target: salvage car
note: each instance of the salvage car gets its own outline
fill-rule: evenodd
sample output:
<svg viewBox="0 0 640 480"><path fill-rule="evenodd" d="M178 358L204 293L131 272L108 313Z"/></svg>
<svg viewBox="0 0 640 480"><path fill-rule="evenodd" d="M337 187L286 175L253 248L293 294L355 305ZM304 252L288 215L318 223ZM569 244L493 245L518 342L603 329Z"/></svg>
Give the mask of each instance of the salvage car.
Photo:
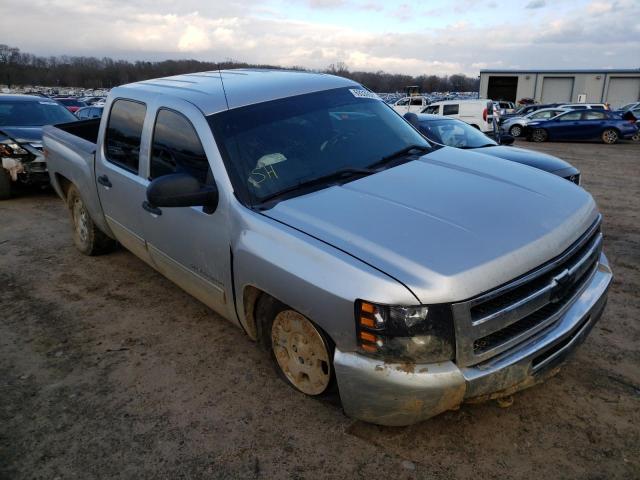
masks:
<svg viewBox="0 0 640 480"><path fill-rule="evenodd" d="M570 111L566 109L554 108L548 108L546 109L542 109L531 112L523 116L517 116L509 118L501 123L500 128L503 131L515 137L521 136L525 125L526 125L531 121L550 119L562 113Z"/></svg>
<svg viewBox="0 0 640 480"><path fill-rule="evenodd" d="M49 183L49 176L47 172L45 159L42 150L42 127L47 124L63 123L75 120L75 116L57 102L46 98L29 95L0 95L0 199L6 199L10 197L14 185L18 183L28 185L45 185Z"/></svg>
<svg viewBox="0 0 640 480"><path fill-rule="evenodd" d="M435 115L423 114L418 115L409 113L403 116L428 139L432 145L448 146L473 151L530 166L559 176L579 185L581 180L580 171L569 163L551 155L526 149L511 146L515 138L501 134L499 143L466 123L459 120ZM484 157L478 157L480 161Z"/></svg>
<svg viewBox="0 0 640 480"><path fill-rule="evenodd" d="M239 327L267 351L277 372L293 388L312 397L338 391L346 415L384 425L407 425L459 407L461 403L505 396L548 378L584 338L602 315L612 274L602 249L601 216L589 192L556 176L514 163L455 148L436 148L374 94L354 81L336 76L303 72L241 69L174 76L111 89L102 118L46 128L44 139L53 187L70 209L75 245L87 256L106 252L117 242Z"/></svg>
<svg viewBox="0 0 640 480"><path fill-rule="evenodd" d="M522 135L531 141L540 142L551 140L587 140L598 139L607 144L614 144L620 139L633 139L638 133L638 127L633 119L629 120L624 119L612 112L592 109L576 110L561 114L551 119L530 121L523 129Z"/></svg>

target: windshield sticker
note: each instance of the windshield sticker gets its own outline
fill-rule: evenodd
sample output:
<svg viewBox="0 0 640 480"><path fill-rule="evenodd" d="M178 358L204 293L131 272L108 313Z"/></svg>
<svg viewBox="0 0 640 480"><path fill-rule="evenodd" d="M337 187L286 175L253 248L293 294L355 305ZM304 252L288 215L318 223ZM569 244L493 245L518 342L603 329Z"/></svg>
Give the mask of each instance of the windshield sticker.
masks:
<svg viewBox="0 0 640 480"><path fill-rule="evenodd" d="M353 95L354 97L359 98L367 98L381 101L381 98L376 94L367 90L361 89L349 89L349 90Z"/></svg>
<svg viewBox="0 0 640 480"><path fill-rule="evenodd" d="M58 105L58 103L50 101L39 101L38 103L45 105Z"/></svg>

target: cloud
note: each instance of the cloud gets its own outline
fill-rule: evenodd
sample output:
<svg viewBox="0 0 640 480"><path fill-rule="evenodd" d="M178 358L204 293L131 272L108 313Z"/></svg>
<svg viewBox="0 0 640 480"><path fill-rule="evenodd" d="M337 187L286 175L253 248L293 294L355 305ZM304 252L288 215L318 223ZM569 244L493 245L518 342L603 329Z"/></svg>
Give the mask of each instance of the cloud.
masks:
<svg viewBox="0 0 640 480"><path fill-rule="evenodd" d="M524 7L527 9L537 9L542 8L547 5L546 4L546 0L532 0Z"/></svg>
<svg viewBox="0 0 640 480"><path fill-rule="evenodd" d="M2 42L39 55L62 54L152 60L171 58L191 58L214 61L230 58L247 62L322 69L341 60L351 69L412 74L477 74L480 68L593 68L608 65L630 68L638 67L637 53L640 49L640 3L636 0L617 0L609 11L596 14L593 9L601 8L597 2L583 3L568 14L542 10L533 18L515 18L506 23L492 12L488 20L479 21L475 10L457 14L449 7L448 17L426 16L419 8L420 4L405 0L394 7L376 0L348 0L347 6L336 6L336 22L326 18L335 14L304 9L308 15L294 18L276 4L258 0L227 0L223 2L192 0L181 0L179 8L170 0L99 0L77 5L74 0L1 0L0 16L13 19L3 25ZM378 25L369 27L366 20L378 21Z"/></svg>

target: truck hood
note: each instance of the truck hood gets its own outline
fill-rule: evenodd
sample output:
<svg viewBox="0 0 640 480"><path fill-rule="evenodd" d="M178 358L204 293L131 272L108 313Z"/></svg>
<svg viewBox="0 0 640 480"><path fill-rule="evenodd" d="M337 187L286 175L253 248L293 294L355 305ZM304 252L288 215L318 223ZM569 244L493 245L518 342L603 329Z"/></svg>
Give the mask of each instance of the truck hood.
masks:
<svg viewBox="0 0 640 480"><path fill-rule="evenodd" d="M445 147L413 161L364 178L283 201L263 214L306 233L340 249L393 277L407 286L421 303L430 304L464 300L505 283L535 268L563 252L596 220L598 213L592 197L581 188L558 177L510 162L484 155L481 162L476 153Z"/></svg>
<svg viewBox="0 0 640 480"><path fill-rule="evenodd" d="M0 129L0 133L10 138L19 143L41 143L42 139L42 134L43 128L39 126L35 127L20 127L2 126Z"/></svg>
<svg viewBox="0 0 640 480"><path fill-rule="evenodd" d="M556 157L547 154L510 146L496 146L492 147L485 147L476 152L531 166L549 172L554 172L573 168L569 163Z"/></svg>

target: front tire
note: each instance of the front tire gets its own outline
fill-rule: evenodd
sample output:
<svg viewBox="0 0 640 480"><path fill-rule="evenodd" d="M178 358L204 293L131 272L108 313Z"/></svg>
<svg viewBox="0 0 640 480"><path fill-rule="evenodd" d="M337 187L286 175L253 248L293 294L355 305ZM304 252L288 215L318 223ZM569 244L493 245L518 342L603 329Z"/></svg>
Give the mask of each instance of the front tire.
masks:
<svg viewBox="0 0 640 480"><path fill-rule="evenodd" d="M618 133L616 130L612 129L606 129L602 132L601 137L602 141L606 144L614 144L618 141L619 137Z"/></svg>
<svg viewBox="0 0 640 480"><path fill-rule="evenodd" d="M334 390L335 382L332 360L334 348L328 337L305 316L267 295L263 295L258 302L256 311L258 320L259 337L262 344L269 350L272 362L279 376L289 385L298 391L310 396L320 396L330 393Z"/></svg>
<svg viewBox="0 0 640 480"><path fill-rule="evenodd" d="M12 185L12 181L10 176L6 169L0 166L0 200L8 199L11 197Z"/></svg>
<svg viewBox="0 0 640 480"><path fill-rule="evenodd" d="M514 137L519 137L522 133L522 127L519 125L514 125L510 128L509 133Z"/></svg>
<svg viewBox="0 0 640 480"><path fill-rule="evenodd" d="M534 142L545 142L548 138L548 134L546 130L539 128L532 131L531 137Z"/></svg>
<svg viewBox="0 0 640 480"><path fill-rule="evenodd" d="M79 192L75 186L71 185L67 194L67 205L71 214L74 228L73 235L74 244L81 253L90 256L99 255L111 251L116 245L115 241L102 232L95 224L90 216Z"/></svg>

